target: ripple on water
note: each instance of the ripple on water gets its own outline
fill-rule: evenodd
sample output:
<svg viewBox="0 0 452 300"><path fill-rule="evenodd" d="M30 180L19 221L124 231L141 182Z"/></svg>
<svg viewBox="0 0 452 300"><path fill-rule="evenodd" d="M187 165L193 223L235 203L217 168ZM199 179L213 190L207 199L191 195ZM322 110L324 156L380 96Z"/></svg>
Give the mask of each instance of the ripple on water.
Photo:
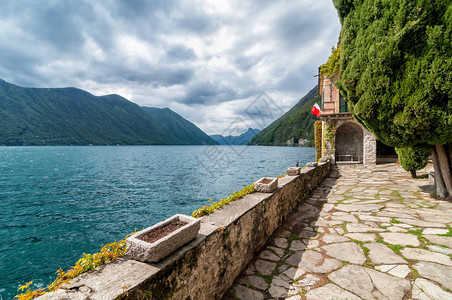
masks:
<svg viewBox="0 0 452 300"><path fill-rule="evenodd" d="M97 252L102 244L121 239L129 233L156 223L176 213L190 214L196 209L208 203L207 199L218 200L264 176L276 176L284 173L286 168L300 161L300 166L315 159L315 151L311 148L271 147L247 147L245 152L227 146L218 148L231 159L227 164L211 159L205 152L207 146L127 146L121 147L0 147L0 261L0 299L11 299L16 293L19 286L32 280L40 287L48 285L55 277L55 272L62 266L65 270L72 265L85 253ZM200 161L209 168L202 167Z"/></svg>

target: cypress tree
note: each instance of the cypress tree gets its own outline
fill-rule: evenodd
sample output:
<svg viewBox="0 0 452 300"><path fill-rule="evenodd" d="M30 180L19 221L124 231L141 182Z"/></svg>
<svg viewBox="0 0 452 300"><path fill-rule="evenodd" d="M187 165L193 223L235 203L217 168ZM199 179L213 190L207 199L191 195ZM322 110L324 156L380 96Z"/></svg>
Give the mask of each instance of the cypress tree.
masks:
<svg viewBox="0 0 452 300"><path fill-rule="evenodd" d="M412 147L421 144L430 146L435 169L438 197L452 197L452 176L451 172L452 150L452 0L333 0L342 24L340 43L340 73L337 85L347 99L350 110L356 119L375 135L377 139L393 147Z"/></svg>

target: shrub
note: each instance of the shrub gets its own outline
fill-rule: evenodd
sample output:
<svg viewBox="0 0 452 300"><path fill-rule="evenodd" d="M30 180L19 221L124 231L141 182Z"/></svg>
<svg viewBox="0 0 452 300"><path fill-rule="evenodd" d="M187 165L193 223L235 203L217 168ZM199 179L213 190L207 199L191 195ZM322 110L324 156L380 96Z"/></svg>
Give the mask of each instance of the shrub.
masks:
<svg viewBox="0 0 452 300"><path fill-rule="evenodd" d="M240 191L236 191L230 194L230 196L222 199L218 202L214 202L209 206L204 206L200 209L196 210L192 213L192 217L198 218L203 216L214 212L215 210L220 208L230 203L231 202L244 197L245 195L250 194L254 192L254 184L251 185L247 186L246 186ZM211 200L210 198L209 201Z"/></svg>
<svg viewBox="0 0 452 300"><path fill-rule="evenodd" d="M430 153L428 149L420 148L412 148L409 147L405 148L397 148L395 149L398 155L399 161L402 167L407 171L411 172L412 178L416 178L416 171L424 168L427 164L427 160Z"/></svg>

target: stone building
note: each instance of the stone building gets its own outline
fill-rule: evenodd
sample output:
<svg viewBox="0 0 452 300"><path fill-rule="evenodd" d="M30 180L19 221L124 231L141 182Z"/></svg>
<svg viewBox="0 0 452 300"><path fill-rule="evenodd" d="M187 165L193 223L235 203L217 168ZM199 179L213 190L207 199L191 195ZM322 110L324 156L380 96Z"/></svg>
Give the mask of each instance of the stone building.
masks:
<svg viewBox="0 0 452 300"><path fill-rule="evenodd" d="M338 78L338 73L331 77L325 76L319 76L319 93L321 97L321 105L320 103L321 112L320 119L322 123L322 153L321 157L329 156L332 162L348 162L361 163L365 165L369 165L376 164L377 158L377 142L374 135L353 119L351 113L349 113L346 101L334 84Z"/></svg>

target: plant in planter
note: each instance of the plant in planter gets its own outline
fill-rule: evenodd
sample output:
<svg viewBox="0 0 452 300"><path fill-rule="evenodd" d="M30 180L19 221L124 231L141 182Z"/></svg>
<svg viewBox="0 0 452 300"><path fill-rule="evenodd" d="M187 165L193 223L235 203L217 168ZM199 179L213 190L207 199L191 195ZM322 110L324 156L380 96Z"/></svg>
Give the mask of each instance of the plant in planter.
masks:
<svg viewBox="0 0 452 300"><path fill-rule="evenodd" d="M291 167L286 170L288 176L296 176L300 174L301 168L299 167Z"/></svg>
<svg viewBox="0 0 452 300"><path fill-rule="evenodd" d="M263 192L270 193L274 191L277 188L278 184L278 178L270 178L264 177L254 183L254 187L257 192Z"/></svg>
<svg viewBox="0 0 452 300"><path fill-rule="evenodd" d="M166 257L180 247L196 238L197 235L200 228L200 220L192 217L180 214L177 214L163 221L145 229L131 236L126 240L127 252L131 257L133 259L145 262L156 262Z"/></svg>

